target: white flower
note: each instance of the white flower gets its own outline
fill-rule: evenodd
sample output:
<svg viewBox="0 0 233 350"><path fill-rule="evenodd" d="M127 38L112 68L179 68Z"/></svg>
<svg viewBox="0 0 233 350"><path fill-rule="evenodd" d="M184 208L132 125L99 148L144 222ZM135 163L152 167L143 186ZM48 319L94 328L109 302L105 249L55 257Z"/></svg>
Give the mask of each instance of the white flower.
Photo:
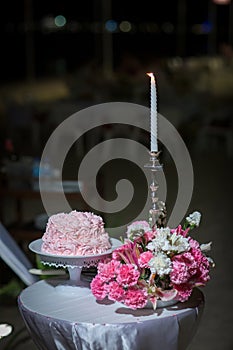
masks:
<svg viewBox="0 0 233 350"><path fill-rule="evenodd" d="M202 252L206 252L211 250L211 246L212 242L210 242L206 244L202 244L201 243L200 248Z"/></svg>
<svg viewBox="0 0 233 350"><path fill-rule="evenodd" d="M161 228L156 230L156 235L154 239L147 245L147 248L152 251L155 251L166 250L166 248L169 242L168 243L168 238L170 234L170 230L167 226L166 228Z"/></svg>
<svg viewBox="0 0 233 350"><path fill-rule="evenodd" d="M189 244L188 239L182 236L175 233L174 233L171 235L169 251L180 253L186 251L188 251L190 247Z"/></svg>
<svg viewBox="0 0 233 350"><path fill-rule="evenodd" d="M156 235L155 237L147 246L148 249L155 252L162 251L167 253L174 252L180 253L186 251L190 248L188 241L188 239L182 236L175 233L171 233L170 228L166 227L167 228L161 228L156 230Z"/></svg>
<svg viewBox="0 0 233 350"><path fill-rule="evenodd" d="M157 254L149 261L149 266L151 270L152 273L155 273L161 276L165 275L170 273L171 271L172 264L170 258L169 258L163 253L161 252Z"/></svg>
<svg viewBox="0 0 233 350"><path fill-rule="evenodd" d="M207 259L212 267L215 267L215 265L214 261L211 257L207 257Z"/></svg>
<svg viewBox="0 0 233 350"><path fill-rule="evenodd" d="M194 212L187 217L186 216L186 220L190 225L195 226L199 226L201 218L201 213L197 211Z"/></svg>
<svg viewBox="0 0 233 350"><path fill-rule="evenodd" d="M142 236L145 232L150 231L151 228L150 227L149 223L145 221L136 221L127 227L127 231L126 233L128 238L134 238Z"/></svg>

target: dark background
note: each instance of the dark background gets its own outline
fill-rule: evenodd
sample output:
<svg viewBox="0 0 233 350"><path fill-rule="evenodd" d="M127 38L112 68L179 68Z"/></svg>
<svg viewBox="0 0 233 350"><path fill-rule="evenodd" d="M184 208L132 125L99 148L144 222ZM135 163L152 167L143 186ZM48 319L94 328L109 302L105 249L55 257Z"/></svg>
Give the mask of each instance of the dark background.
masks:
<svg viewBox="0 0 233 350"><path fill-rule="evenodd" d="M186 1L154 1L146 0L142 3L130 0L126 1L111 1L89 0L85 2L69 1L40 1L24 0L14 1L10 0L1 5L1 15L2 36L1 45L1 81L10 81L27 77L36 77L51 76L73 71L86 61L95 59L100 66L103 62L102 51L102 39L107 30L103 28L106 21L112 19L116 21L117 29L112 33L113 59L113 66L116 68L125 52L129 52L143 60L161 57L170 57L178 55L186 56L199 56L219 53L220 44L232 41L232 24L230 20L232 9L232 4L218 5L209 0L199 1L192 0ZM54 27L49 29L47 23L59 15L63 15L67 21L64 27ZM119 28L119 24L123 21L129 21L132 25L132 30L128 32L122 32Z"/></svg>

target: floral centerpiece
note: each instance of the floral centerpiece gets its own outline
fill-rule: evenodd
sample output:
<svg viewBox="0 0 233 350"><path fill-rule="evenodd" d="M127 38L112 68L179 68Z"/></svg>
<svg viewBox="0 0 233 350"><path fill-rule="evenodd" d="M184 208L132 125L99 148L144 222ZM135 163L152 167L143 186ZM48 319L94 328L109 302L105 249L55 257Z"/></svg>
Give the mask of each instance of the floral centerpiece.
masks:
<svg viewBox="0 0 233 350"><path fill-rule="evenodd" d="M193 288L197 286L204 286L210 278L209 273L213 260L205 254L210 250L211 242L207 244L200 244L195 240L189 236L190 230L199 226L201 215L199 212L194 212L186 218L184 225L173 229L165 227L151 229L149 223L145 221L137 221L128 226L127 231L127 237L124 241L122 246L113 251L111 259L99 263L97 274L91 283L91 291L98 301L108 297L109 300L120 302L133 309L141 308L145 307L148 302L152 304L155 310L158 300L165 301L175 300L183 302L187 300L191 295Z"/></svg>

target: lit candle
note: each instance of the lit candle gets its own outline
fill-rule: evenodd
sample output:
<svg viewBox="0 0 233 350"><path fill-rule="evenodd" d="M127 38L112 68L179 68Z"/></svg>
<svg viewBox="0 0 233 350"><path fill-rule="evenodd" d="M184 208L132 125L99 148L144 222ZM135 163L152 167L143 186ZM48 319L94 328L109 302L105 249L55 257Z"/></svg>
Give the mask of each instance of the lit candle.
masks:
<svg viewBox="0 0 233 350"><path fill-rule="evenodd" d="M151 79L151 91L150 89L151 94L151 98L150 121L150 129L151 139L150 146L151 152L158 152L157 135L157 98L156 87L155 78L153 74L154 73L147 73L148 77L149 75Z"/></svg>

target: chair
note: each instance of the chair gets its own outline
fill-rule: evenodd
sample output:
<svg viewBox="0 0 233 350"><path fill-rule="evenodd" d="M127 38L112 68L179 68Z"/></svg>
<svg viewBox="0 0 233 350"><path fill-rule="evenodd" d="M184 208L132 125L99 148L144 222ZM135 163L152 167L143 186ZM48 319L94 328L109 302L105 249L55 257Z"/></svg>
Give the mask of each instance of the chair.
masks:
<svg viewBox="0 0 233 350"><path fill-rule="evenodd" d="M33 266L25 254L3 225L0 222L0 256L3 260L16 274L24 283L28 286L35 282L39 279L36 275L31 274L29 271Z"/></svg>

